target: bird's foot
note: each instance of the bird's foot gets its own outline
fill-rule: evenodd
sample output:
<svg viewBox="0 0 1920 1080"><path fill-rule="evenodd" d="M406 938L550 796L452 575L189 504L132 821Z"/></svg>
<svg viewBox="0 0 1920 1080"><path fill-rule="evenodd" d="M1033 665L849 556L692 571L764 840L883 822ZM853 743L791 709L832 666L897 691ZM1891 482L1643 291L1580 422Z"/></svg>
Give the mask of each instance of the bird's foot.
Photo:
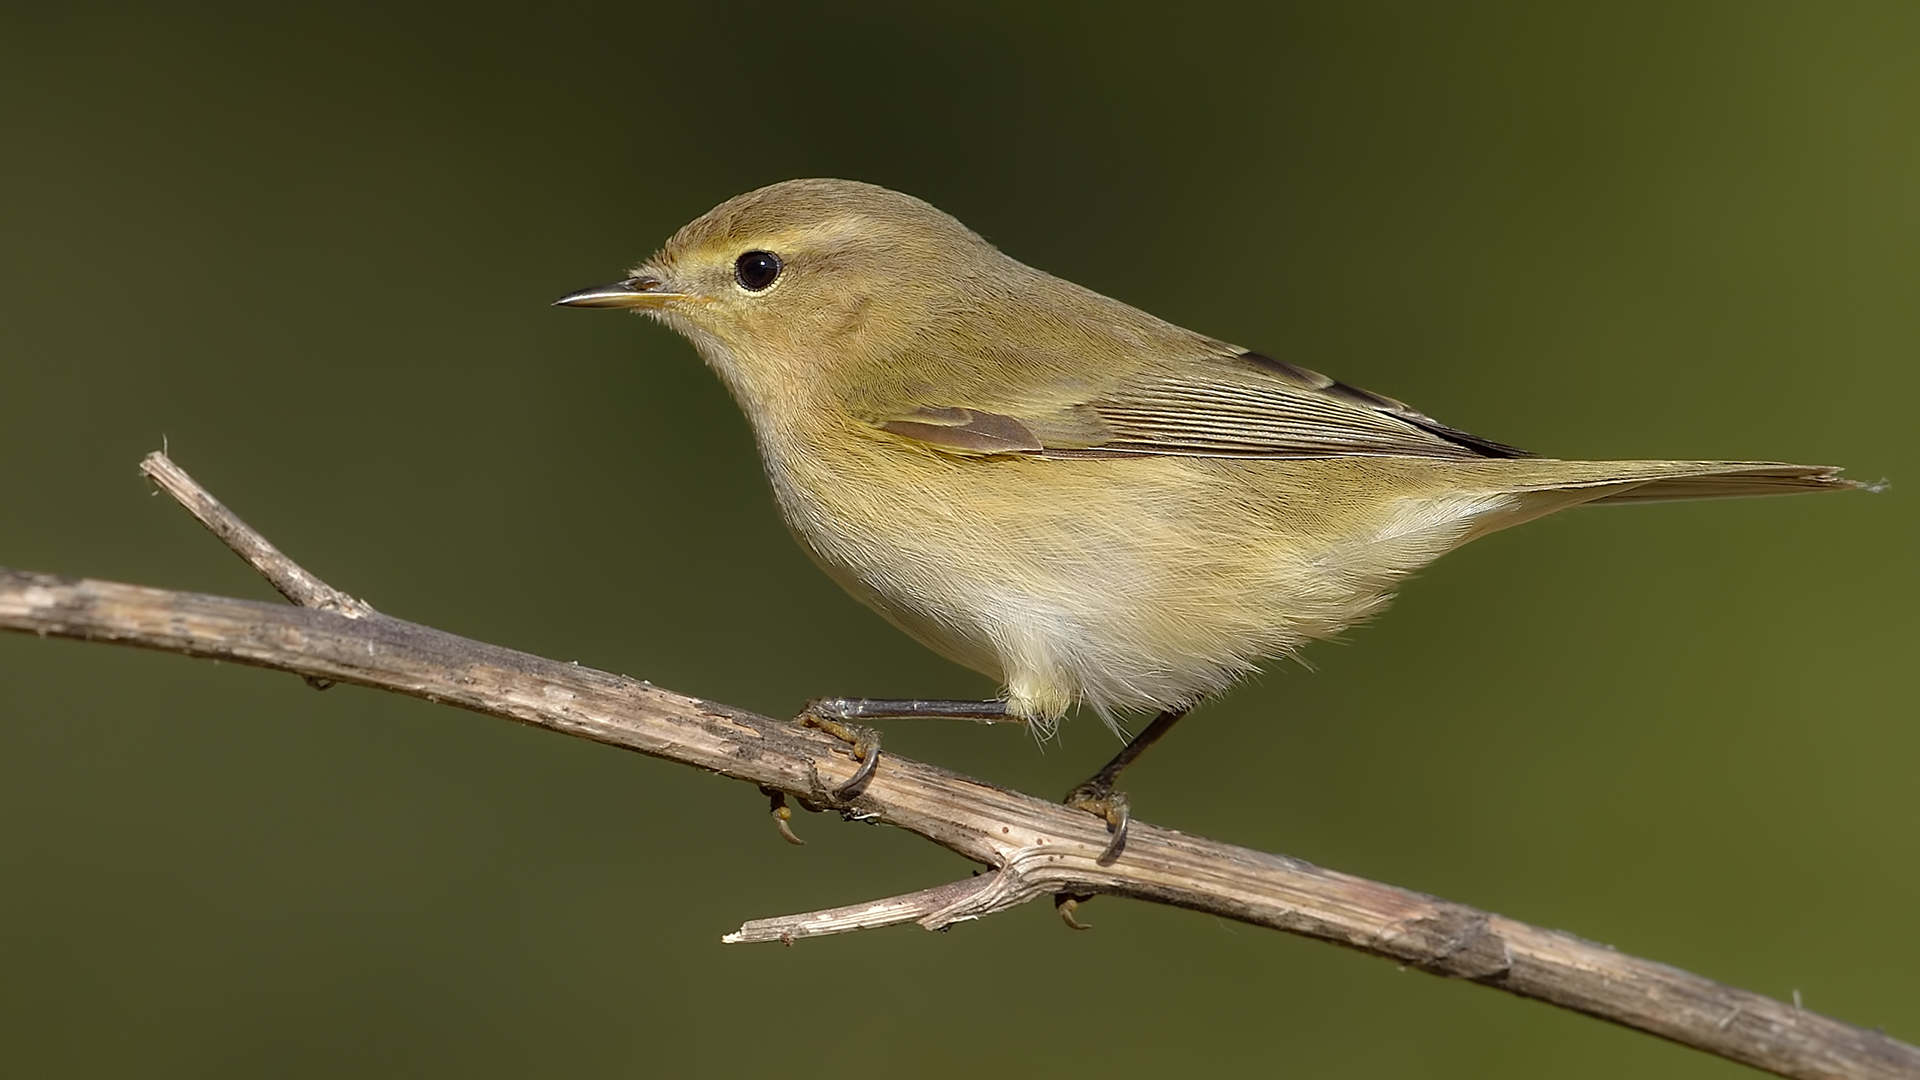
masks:
<svg viewBox="0 0 1920 1080"><path fill-rule="evenodd" d="M880 757L880 733L875 729L846 722L827 714L828 710L819 708L822 702L810 703L795 720L799 725L821 731L848 744L852 749L852 755L859 763L853 775L844 783L832 790L831 796L835 801L844 802L856 797L873 775Z"/></svg>
<svg viewBox="0 0 1920 1080"><path fill-rule="evenodd" d="M1097 776L1072 790L1063 801L1066 806L1086 811L1105 821L1111 834L1109 842L1096 861L1102 865L1109 865L1116 860L1125 847L1130 817L1128 798L1124 792L1115 791L1105 777ZM1068 918L1071 926L1070 912Z"/></svg>

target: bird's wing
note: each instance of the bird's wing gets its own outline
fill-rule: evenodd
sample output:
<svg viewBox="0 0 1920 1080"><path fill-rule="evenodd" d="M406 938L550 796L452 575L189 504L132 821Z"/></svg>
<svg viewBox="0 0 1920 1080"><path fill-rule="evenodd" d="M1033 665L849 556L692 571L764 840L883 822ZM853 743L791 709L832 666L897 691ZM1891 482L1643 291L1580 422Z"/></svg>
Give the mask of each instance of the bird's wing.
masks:
<svg viewBox="0 0 1920 1080"><path fill-rule="evenodd" d="M880 421L881 429L950 453L975 455L1018 454L1057 457L1145 455L1258 458L1325 458L1351 456L1522 457L1526 452L1451 428L1397 401L1350 386L1304 368L1253 352L1224 351L1177 367L1135 372L1108 385L1075 394L1034 394L1021 403L954 402L931 405Z"/></svg>

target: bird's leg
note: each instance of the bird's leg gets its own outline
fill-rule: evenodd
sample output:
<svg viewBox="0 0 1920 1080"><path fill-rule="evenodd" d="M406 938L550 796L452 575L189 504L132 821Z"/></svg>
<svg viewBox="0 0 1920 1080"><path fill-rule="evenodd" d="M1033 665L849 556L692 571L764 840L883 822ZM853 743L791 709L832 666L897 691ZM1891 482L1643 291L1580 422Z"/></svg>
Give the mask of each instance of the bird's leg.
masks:
<svg viewBox="0 0 1920 1080"><path fill-rule="evenodd" d="M1006 701L839 698L821 698L810 702L803 713L843 721L862 719L962 719L983 723L1025 723L1024 719L1011 713Z"/></svg>
<svg viewBox="0 0 1920 1080"><path fill-rule="evenodd" d="M874 772L879 759L880 735L875 729L852 723L856 720L936 718L941 719L963 719L983 723L1025 723L1024 719L1009 713L1006 701L980 701L838 698L823 698L811 701L796 719L799 724L822 731L849 744L860 764L851 778L832 792L834 798L842 801L855 797Z"/></svg>
<svg viewBox="0 0 1920 1080"><path fill-rule="evenodd" d="M1135 736L1105 765L1086 781L1074 788L1063 801L1068 806L1085 810L1106 820L1113 835L1097 861L1104 865L1114 861L1124 848L1130 816L1126 794L1115 790L1115 785L1121 773L1149 747L1168 732L1187 713L1185 709L1163 711L1143 730Z"/></svg>

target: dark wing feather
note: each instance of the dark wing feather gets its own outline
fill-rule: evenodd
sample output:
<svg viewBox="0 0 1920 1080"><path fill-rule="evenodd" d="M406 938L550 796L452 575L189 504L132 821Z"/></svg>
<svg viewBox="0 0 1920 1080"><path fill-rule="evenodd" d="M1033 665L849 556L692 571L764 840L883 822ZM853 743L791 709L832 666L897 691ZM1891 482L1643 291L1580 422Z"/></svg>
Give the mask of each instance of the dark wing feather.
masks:
<svg viewBox="0 0 1920 1080"><path fill-rule="evenodd" d="M1531 456L1527 451L1482 438L1441 423L1399 401L1337 381L1318 372L1254 352L1239 353L1236 359L1328 397L1394 418L1470 452L1472 457L1509 458Z"/></svg>

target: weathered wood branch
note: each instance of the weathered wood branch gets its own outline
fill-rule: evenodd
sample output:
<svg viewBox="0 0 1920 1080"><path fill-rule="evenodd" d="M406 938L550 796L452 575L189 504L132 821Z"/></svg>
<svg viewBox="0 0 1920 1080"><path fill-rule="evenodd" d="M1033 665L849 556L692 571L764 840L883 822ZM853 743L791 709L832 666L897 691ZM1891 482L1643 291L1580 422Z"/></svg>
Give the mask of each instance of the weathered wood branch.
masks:
<svg viewBox="0 0 1920 1080"><path fill-rule="evenodd" d="M300 608L0 568L0 629L125 644L282 670L316 680L353 683L444 703L672 760L917 833L989 868L976 877L910 895L822 912L751 922L725 941L787 940L914 920L932 929L988 915L1042 896L1118 895L1179 906L1340 944L1413 967L1563 1006L1788 1077L1920 1078L1920 1048L1567 934L1287 858L1227 845L1135 821L1122 857L1105 867L1096 861L1107 841L1104 824L1087 814L890 754L856 798L839 804L831 792L857 768L845 745L821 733L619 676L466 639L378 613L300 570L157 454L146 467L215 531L250 562L278 566Z"/></svg>

